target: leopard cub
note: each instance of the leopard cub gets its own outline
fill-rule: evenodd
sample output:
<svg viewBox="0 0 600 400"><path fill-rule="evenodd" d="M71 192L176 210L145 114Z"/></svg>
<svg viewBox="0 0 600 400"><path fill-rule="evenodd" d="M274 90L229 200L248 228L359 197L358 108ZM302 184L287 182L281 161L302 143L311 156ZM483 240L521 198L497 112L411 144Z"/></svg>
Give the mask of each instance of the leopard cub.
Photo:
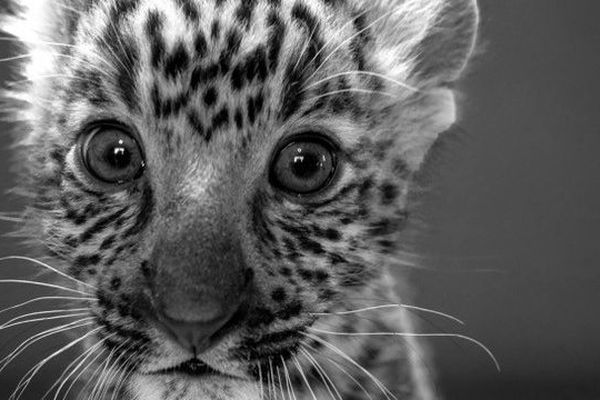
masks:
<svg viewBox="0 0 600 400"><path fill-rule="evenodd" d="M55 389L57 399L77 392L68 380L84 380L77 398L132 400L199 400L434 399L436 393L424 364L425 350L413 335L413 322L400 302L408 293L395 294L397 274L391 271L402 261L399 235L407 221L407 198L411 180L436 138L456 121L452 83L460 77L473 50L479 22L476 0L20 0L2 20L2 29L19 40L28 52L21 65L23 78L6 93L18 122L19 156L22 166L21 192L28 199L23 233L45 251L45 261L77 284L73 308L84 309L85 317L71 318L60 329L79 333L74 344L82 345L81 357L68 367Z"/></svg>

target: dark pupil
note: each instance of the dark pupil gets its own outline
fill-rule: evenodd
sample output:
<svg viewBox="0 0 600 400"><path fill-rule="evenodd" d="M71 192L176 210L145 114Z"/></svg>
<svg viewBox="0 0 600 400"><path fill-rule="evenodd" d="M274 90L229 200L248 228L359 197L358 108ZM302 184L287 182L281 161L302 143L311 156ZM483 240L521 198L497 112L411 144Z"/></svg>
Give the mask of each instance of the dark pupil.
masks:
<svg viewBox="0 0 600 400"><path fill-rule="evenodd" d="M319 154L311 153L306 153L304 154L299 154L294 156L291 162L291 169L293 174L297 177L303 179L307 179L312 177L320 171L323 165L323 163Z"/></svg>
<svg viewBox="0 0 600 400"><path fill-rule="evenodd" d="M116 169L124 169L128 167L131 162L132 157L130 151L126 148L120 143L114 146L108 147L104 156L105 161L112 167Z"/></svg>

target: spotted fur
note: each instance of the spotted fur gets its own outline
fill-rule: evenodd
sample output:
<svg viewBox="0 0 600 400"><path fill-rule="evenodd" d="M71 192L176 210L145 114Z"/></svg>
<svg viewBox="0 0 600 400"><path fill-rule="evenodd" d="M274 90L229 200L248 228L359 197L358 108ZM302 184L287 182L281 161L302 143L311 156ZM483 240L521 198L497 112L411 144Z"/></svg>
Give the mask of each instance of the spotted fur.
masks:
<svg viewBox="0 0 600 400"><path fill-rule="evenodd" d="M70 275L96 288L91 313L99 330L86 346L100 342L128 372L122 386L115 380L112 389L121 400L251 400L284 398L291 387L297 400L339 398L346 400L435 398L430 373L423 366L427 354L416 339L392 337L344 337L317 333L324 331L352 333L413 331L412 320L399 308L349 316L322 315L398 301L392 271L401 262L399 235L406 223L408 185L435 139L455 122L455 102L450 84L461 75L474 44L478 15L475 0L44 0L23 2L2 26L21 40L32 56L22 67L27 82L9 93L22 128L19 133L23 171L21 191L28 199L26 234L45 249L51 263ZM217 345L198 356L205 365L240 378L191 379L176 375L150 373L179 365L193 355L162 331L148 314L148 292L185 297L187 288L209 275L234 294L240 273L253 284L247 312ZM323 132L339 146L341 171L327 191L301 199L279 192L269 181L269 165L274 151L284 138L305 130ZM99 120L118 120L138 134L146 157L145 178L121 191L99 185L85 173L76 155L77 140L87 123ZM243 265L243 271L224 269L190 273L201 260L211 260L213 266Z"/></svg>

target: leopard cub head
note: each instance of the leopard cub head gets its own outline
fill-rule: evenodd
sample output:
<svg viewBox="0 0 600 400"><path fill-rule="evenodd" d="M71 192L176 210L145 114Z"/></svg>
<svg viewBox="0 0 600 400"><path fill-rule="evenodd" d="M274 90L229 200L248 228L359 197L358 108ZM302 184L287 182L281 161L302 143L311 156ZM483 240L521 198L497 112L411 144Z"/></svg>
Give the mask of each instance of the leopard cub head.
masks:
<svg viewBox="0 0 600 400"><path fill-rule="evenodd" d="M137 399L198 398L259 399L262 385L273 378L273 368L284 370L304 347L323 348L311 329L318 323L328 327L324 314L385 297L391 285L386 268L399 261L398 235L407 220L406 203L409 182L435 139L455 121L455 103L450 84L459 77L473 49L478 20L475 0L45 0L22 3L20 16L9 20L3 26L20 38L32 55L23 69L27 83L13 93L26 134L22 136L23 192L30 198L28 234L44 245L54 265L84 283L80 288L94 298L89 345L104 349L128 372L124 388Z"/></svg>

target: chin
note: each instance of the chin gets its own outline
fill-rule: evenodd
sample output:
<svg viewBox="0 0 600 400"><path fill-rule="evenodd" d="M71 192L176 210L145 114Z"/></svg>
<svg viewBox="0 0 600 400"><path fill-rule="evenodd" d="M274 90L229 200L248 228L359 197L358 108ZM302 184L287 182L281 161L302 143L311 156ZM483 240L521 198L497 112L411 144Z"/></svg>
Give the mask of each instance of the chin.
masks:
<svg viewBox="0 0 600 400"><path fill-rule="evenodd" d="M130 382L128 390L132 400L202 400L206 399L223 400L261 400L260 389L258 382L223 376L211 375L196 377L183 374L169 374L167 375L136 375Z"/></svg>

